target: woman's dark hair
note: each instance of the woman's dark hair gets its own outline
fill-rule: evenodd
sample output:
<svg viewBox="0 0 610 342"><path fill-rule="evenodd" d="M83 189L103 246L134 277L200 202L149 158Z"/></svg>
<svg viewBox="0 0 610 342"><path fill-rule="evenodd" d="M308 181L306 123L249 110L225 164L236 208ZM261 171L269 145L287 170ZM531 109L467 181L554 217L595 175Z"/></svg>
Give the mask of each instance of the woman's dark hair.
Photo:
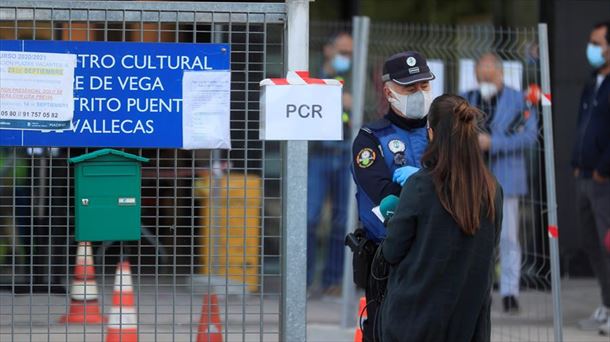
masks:
<svg viewBox="0 0 610 342"><path fill-rule="evenodd" d="M429 125L433 132L433 138L422 158L422 164L429 168L440 202L455 220L463 231L469 235L474 235L480 227L481 211L486 210L486 216L493 220L495 215L495 207L496 183L494 178L486 167L478 141L479 128L478 121L481 116L481 112L467 102L464 98L453 95L442 95L432 102L428 118Z"/></svg>

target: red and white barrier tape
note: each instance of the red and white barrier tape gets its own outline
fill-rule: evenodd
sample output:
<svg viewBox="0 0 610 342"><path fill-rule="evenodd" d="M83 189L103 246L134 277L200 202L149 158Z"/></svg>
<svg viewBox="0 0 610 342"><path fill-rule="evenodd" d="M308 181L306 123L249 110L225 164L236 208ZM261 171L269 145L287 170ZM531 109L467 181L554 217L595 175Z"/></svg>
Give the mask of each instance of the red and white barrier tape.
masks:
<svg viewBox="0 0 610 342"><path fill-rule="evenodd" d="M545 94L544 93L541 99L543 107L544 106L551 106L552 102L551 101L551 94L549 93Z"/></svg>
<svg viewBox="0 0 610 342"><path fill-rule="evenodd" d="M323 79L311 78L308 71L289 71L286 78L273 78L265 79L260 82L260 86L279 85L303 85L316 84L338 86L342 86L343 82L339 80L333 79Z"/></svg>
<svg viewBox="0 0 610 342"><path fill-rule="evenodd" d="M550 225L549 227L548 225L548 233L550 238L558 238L559 233L558 231L558 227L554 225Z"/></svg>

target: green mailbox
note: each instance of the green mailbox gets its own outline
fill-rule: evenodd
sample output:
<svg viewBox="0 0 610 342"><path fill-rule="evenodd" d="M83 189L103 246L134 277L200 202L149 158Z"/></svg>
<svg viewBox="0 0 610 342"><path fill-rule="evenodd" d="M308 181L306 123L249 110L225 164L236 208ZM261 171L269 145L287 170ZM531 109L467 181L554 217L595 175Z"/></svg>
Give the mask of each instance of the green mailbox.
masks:
<svg viewBox="0 0 610 342"><path fill-rule="evenodd" d="M69 159L70 163L75 164L75 241L116 241L139 240L141 235L141 162L148 162L147 158L142 157L112 149L104 149Z"/></svg>

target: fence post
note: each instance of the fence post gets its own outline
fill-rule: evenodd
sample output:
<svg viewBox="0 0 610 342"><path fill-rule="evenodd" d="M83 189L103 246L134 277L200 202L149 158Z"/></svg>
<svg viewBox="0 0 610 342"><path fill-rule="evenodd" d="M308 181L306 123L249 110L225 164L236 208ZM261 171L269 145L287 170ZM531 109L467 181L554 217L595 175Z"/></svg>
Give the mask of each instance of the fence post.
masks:
<svg viewBox="0 0 610 342"><path fill-rule="evenodd" d="M544 143L547 199L549 242L550 247L552 288L554 315L553 314L554 328L554 340L557 342L563 342L562 327L561 286L559 258L558 233L557 211L555 181L555 168L553 138L552 111L550 97L551 92L550 77L550 71L547 28L547 24L541 23L538 26L541 73L542 107Z"/></svg>
<svg viewBox="0 0 610 342"><path fill-rule="evenodd" d="M352 107L350 119L352 140L355 138L363 122L367 65L370 18L361 16L353 17L352 33L354 44L351 94L352 92ZM342 287L342 306L341 327L348 328L354 326L357 307L356 303L355 286L353 282L352 263L352 253L350 249L346 247L345 250L343 282ZM354 182L350 182L348 200L348 212L346 228L346 235L354 229L358 223L357 216L357 209L355 199L356 187Z"/></svg>
<svg viewBox="0 0 610 342"><path fill-rule="evenodd" d="M303 265L307 265L306 257L307 253L307 161L308 145L307 141L288 141L283 143L282 150L283 157L282 184L282 196L283 200L282 213L282 273L281 309L280 326L280 341L306 341L306 274L303 270ZM309 38L309 0L286 0L287 20L286 45L286 69L291 71L308 70Z"/></svg>

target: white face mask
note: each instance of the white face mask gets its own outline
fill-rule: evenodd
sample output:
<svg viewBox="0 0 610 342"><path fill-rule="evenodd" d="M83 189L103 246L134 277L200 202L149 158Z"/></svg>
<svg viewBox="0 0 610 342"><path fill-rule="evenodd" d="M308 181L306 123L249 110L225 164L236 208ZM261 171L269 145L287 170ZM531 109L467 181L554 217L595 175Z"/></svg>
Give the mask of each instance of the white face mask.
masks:
<svg viewBox="0 0 610 342"><path fill-rule="evenodd" d="M481 96L484 100L488 100L490 99L497 94L498 90L496 85L494 83L486 82L481 82L480 85L480 90Z"/></svg>
<svg viewBox="0 0 610 342"><path fill-rule="evenodd" d="M428 113L432 100L430 91L419 91L415 93L407 95L401 95L391 89L390 90L394 97L389 97L388 101L399 115L411 119L423 119Z"/></svg>

